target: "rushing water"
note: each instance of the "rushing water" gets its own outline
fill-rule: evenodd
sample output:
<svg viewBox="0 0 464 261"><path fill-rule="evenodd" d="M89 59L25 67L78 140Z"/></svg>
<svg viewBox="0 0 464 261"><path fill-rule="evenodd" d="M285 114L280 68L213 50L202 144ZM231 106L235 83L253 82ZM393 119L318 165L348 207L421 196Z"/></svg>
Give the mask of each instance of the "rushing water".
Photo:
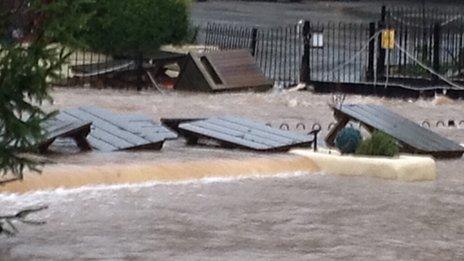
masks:
<svg viewBox="0 0 464 261"><path fill-rule="evenodd" d="M33 205L47 204L51 208L35 216L48 222L45 226L33 226L19 225L20 234L13 238L1 238L0 249L2 260L74 260L78 259L139 260L315 260L327 259L396 260L461 260L464 255L464 191L461 177L444 176L457 179L462 182L449 182L442 177L438 182L404 183L357 177L342 177L318 174L304 175L300 174L271 178L254 178L231 180L213 179L175 184L154 184L77 189L68 191L44 192L20 196L0 196L3 213Z"/></svg>
<svg viewBox="0 0 464 261"><path fill-rule="evenodd" d="M66 260L87 259L130 260L345 260L462 260L464 255L464 185L463 160L438 161L438 179L433 182L406 183L363 177L345 177L310 173L288 174L280 177L208 180L179 183L167 183L63 190L22 195L0 195L0 214L9 214L30 206L49 205L49 209L35 216L48 222L45 226L18 225L19 234L14 238L0 237L0 260ZM302 122L309 126L318 121L325 130L333 118L327 104L330 96L299 92L257 94L249 93L208 95L177 94L165 95L148 92L138 93L130 91L74 89L58 89L54 92L55 102L54 109L83 105L96 105L119 111L148 114L155 119L162 117L190 117L232 114L272 123L275 127L286 121L294 130L296 123ZM161 152L154 153L113 155L93 153L67 157L55 155L52 159L61 163L84 164L98 164L111 162L158 161L169 160L248 157L256 154L230 151L186 148L180 141L168 144ZM430 100L407 101L349 96L346 102L365 102L381 104L416 121L463 120L464 101ZM464 128L433 128L438 132L464 144Z"/></svg>
<svg viewBox="0 0 464 261"><path fill-rule="evenodd" d="M345 177L311 173L293 173L271 178L211 179L190 182L90 187L68 190L59 190L21 195L0 195L0 215L16 213L19 209L46 204L50 208L36 215L36 219L48 221L45 226L30 226L18 224L19 234L15 237L0 236L0 260L290 260L464 260L464 165L462 160L438 161L438 179L433 182L406 183L363 177ZM249 93L210 95L175 94L163 95L155 93L108 90L58 89L54 91L55 104L52 109L89 105L101 106L118 111L148 114L157 120L162 117L199 117L231 114L268 122L275 127L287 122L293 131L298 123L304 123L308 128L317 122L323 126L323 136L334 117L326 105L331 96L311 94L307 92L255 94ZM318 2L311 6L279 4L265 10L259 3L200 3L193 11L193 20L197 23L214 20L225 20L256 25L292 24L303 18L321 21L325 19L358 22L366 18L377 17L378 2L361 3L350 3L348 10L343 2ZM61 163L96 165L102 163L173 160L248 157L256 154L250 153L185 148L181 142L170 142L160 153L112 155L95 153L70 156L53 155L52 159ZM425 120L432 122L454 120L463 121L464 102L405 101L349 96L346 102L367 102L381 104L418 122ZM464 144L464 130L460 128L434 128L441 133Z"/></svg>

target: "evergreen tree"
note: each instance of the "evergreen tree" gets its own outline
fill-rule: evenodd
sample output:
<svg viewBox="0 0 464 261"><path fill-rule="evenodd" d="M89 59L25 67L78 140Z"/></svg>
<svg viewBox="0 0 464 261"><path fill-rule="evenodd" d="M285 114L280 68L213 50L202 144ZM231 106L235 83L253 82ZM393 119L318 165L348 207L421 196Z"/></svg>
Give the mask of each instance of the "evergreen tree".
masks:
<svg viewBox="0 0 464 261"><path fill-rule="evenodd" d="M12 173L20 179L25 168L37 170L37 163L21 155L25 152L33 151L43 136L41 126L52 114L43 111L41 105L45 102L51 102L49 91L51 82L58 79L61 68L71 53L69 47L78 46L77 33L83 29L91 14L83 14L83 10L92 4L91 0L57 0L53 1L35 0L27 0L24 5L31 18L29 28L23 28L23 35L28 35L26 44L11 39L11 29L8 23L17 16L25 15L23 9L0 14L0 167L1 174Z"/></svg>

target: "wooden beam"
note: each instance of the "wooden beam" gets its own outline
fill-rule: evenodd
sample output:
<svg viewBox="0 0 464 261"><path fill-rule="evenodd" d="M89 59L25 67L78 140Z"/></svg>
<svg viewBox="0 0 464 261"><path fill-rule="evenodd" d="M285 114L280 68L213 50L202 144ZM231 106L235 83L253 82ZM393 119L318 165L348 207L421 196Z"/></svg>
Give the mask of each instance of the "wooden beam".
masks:
<svg viewBox="0 0 464 261"><path fill-rule="evenodd" d="M334 142L338 133L347 125L350 120L350 118L345 116L346 117L341 117L338 119L337 120L337 124L332 128L327 136L326 135L325 141L327 145L331 146L335 146L335 142Z"/></svg>

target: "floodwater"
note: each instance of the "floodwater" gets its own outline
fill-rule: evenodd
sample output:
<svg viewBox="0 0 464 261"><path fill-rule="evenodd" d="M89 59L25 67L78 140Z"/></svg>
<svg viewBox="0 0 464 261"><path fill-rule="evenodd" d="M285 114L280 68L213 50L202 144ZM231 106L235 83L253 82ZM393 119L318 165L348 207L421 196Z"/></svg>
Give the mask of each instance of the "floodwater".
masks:
<svg viewBox="0 0 464 261"><path fill-rule="evenodd" d="M43 191L24 195L0 194L0 215L12 214L26 207L48 205L49 209L35 215L36 219L48 221L44 226L17 225L20 233L15 237L0 236L0 260L295 260L464 260L464 163L462 159L438 161L438 180L431 182L406 183L372 178L332 176L321 173L283 173L276 177L226 178L212 178L188 182L89 187L70 190ZM306 132L316 123L322 125L324 136L334 119L327 105L332 96L300 92L241 93L209 95L205 94L171 93L164 95L149 91L139 92L121 90L57 89L53 93L56 102L48 110L90 105L103 107L121 112L145 114L156 120L165 117L199 117L223 115L243 116L278 127L287 124L291 130ZM377 2L318 2L313 5L266 4L268 9L257 3L243 2L233 3L210 1L196 4L192 12L195 23L213 20L222 20L262 25L291 24L302 18L340 20L353 22L375 18L380 6ZM427 120L437 132L464 144L464 110L464 102L443 99L427 100L395 100L356 96L348 96L346 103L372 103L381 104L419 123ZM100 154L95 152L68 156L53 153L48 157L56 163L87 165L122 163L175 161L254 157L257 153L201 148L185 148L183 140L168 142L161 152ZM433 127L438 123L454 120L457 127Z"/></svg>
<svg viewBox="0 0 464 261"><path fill-rule="evenodd" d="M15 238L0 237L0 260L90 260L94 259L123 260L462 260L464 256L464 188L463 159L438 161L438 179L433 182L405 183L372 178L331 176L320 173L283 173L277 177L233 178L213 178L197 181L174 183L160 183L50 191L23 195L0 195L0 214L9 214L30 206L47 205L51 208L36 215L36 219L47 220L44 226L17 225L20 232ZM127 113L142 113L157 119L164 117L192 117L222 115L227 114L248 117L278 126L285 122L294 130L297 123L304 123L308 128L317 121L323 126L324 132L333 119L327 104L332 96L299 92L243 93L210 95L204 94L172 93L164 95L148 91L140 93L122 90L57 89L53 93L55 100L54 109L85 105L95 105ZM96 165L104 162L127 162L250 157L256 154L203 148L191 149L184 147L181 141L166 144L162 152L152 153L103 155L96 153L83 154L76 157L52 155L51 159L60 163ZM435 125L437 121L463 120L464 102L443 99L408 101L356 96L348 96L345 103L357 102L382 104L397 112L418 122L426 120ZM450 128L439 127L434 130L464 144L464 126Z"/></svg>
<svg viewBox="0 0 464 261"><path fill-rule="evenodd" d="M39 204L48 204L51 208L37 217L47 220L48 224L41 227L19 226L21 233L15 238L2 238L0 252L4 260L29 260L33 259L54 260L96 259L119 260L348 260L461 260L464 255L463 192L462 186L445 181L418 183L402 183L362 178L347 178L317 174L258 179L230 180L213 180L180 184L156 184L141 186L120 187L41 193L24 196L0 196L1 204L9 206L3 211Z"/></svg>

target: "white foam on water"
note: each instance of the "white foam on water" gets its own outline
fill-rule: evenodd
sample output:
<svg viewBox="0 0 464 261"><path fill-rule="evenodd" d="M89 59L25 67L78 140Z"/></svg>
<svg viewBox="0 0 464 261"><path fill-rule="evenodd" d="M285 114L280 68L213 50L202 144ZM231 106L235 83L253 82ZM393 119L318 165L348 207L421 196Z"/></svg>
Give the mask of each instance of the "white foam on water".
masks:
<svg viewBox="0 0 464 261"><path fill-rule="evenodd" d="M205 185L221 183L232 183L247 180L254 180L275 178L280 179L294 178L308 175L308 172L300 172L286 173L282 173L274 175L270 175L256 174L252 176L219 177L211 177L200 179L196 179L180 181L160 182L158 181L133 184L103 185L93 185L76 188L66 189L68 188L60 188L52 190L45 190L22 194L0 194L0 201L14 202L20 200L24 204L25 202L29 204L42 203L44 198L48 198L52 199L58 196L64 196L86 192L87 193L91 193L103 191L109 191L125 189L134 189L149 188L159 186L168 186L175 185L173 186L192 185ZM317 174L324 175L324 173L312 173L312 175Z"/></svg>

